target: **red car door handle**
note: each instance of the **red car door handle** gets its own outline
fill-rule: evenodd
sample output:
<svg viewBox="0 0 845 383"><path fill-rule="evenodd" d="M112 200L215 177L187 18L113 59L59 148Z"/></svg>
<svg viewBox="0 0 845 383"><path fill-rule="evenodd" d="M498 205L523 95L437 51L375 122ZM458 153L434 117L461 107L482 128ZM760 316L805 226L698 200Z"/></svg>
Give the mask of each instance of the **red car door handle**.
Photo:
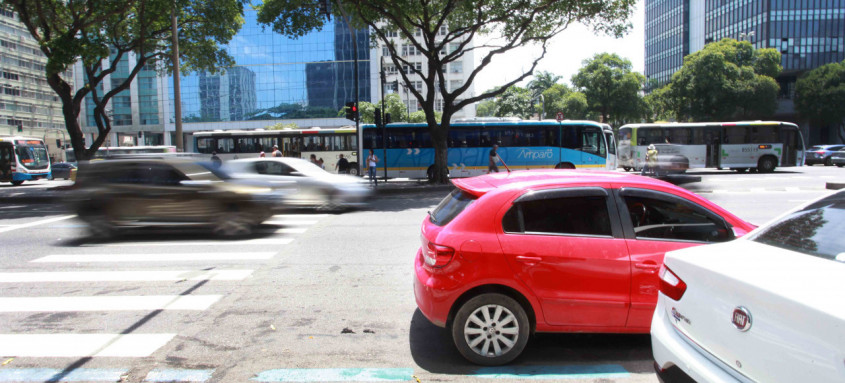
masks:
<svg viewBox="0 0 845 383"><path fill-rule="evenodd" d="M636 262L635 267L639 269L650 270L658 270L660 267L660 265L653 263L637 263Z"/></svg>
<svg viewBox="0 0 845 383"><path fill-rule="evenodd" d="M538 263L542 261L542 258L538 257L526 256L517 256L516 259L518 261L531 264Z"/></svg>

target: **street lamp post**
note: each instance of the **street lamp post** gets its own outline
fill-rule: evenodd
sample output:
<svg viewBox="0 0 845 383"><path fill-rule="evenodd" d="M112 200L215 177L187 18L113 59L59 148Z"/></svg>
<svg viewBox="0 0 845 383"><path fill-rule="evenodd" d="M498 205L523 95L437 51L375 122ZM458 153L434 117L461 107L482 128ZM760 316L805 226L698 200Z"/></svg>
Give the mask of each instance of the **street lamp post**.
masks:
<svg viewBox="0 0 845 383"><path fill-rule="evenodd" d="M381 127L376 127L381 129L382 137L383 156L382 159L384 171L384 175L385 183L387 180L386 148L386 130L385 107L385 102L384 98L386 77L384 69L384 56L380 56L380 71L381 93Z"/></svg>

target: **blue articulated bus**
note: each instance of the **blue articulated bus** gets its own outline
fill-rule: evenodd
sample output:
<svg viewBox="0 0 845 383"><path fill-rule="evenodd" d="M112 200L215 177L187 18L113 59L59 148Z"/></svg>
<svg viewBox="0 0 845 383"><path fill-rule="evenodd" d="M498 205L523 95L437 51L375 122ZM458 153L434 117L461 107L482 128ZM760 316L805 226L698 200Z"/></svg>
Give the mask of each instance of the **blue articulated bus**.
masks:
<svg viewBox="0 0 845 383"><path fill-rule="evenodd" d="M497 153L511 170L546 168L577 168L615 170L617 166L616 145L611 126L592 121L557 120L481 119L455 121L451 124L448 139L448 167L450 177L468 177L487 174L490 150L494 144L499 146ZM364 125L364 150L372 149L381 159L377 175L382 176L386 165L388 178L432 178L434 166L434 148L427 124L419 123L390 123L382 130L371 124ZM500 171L505 170L500 163Z"/></svg>

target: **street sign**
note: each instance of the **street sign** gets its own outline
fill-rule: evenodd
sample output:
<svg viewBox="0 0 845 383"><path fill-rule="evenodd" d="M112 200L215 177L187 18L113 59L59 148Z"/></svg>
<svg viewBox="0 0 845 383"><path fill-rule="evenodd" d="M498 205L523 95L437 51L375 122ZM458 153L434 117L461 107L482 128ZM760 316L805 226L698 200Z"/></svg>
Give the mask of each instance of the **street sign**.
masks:
<svg viewBox="0 0 845 383"><path fill-rule="evenodd" d="M556 120L559 122L563 120L564 119L564 115L563 112L557 112L556 116Z"/></svg>

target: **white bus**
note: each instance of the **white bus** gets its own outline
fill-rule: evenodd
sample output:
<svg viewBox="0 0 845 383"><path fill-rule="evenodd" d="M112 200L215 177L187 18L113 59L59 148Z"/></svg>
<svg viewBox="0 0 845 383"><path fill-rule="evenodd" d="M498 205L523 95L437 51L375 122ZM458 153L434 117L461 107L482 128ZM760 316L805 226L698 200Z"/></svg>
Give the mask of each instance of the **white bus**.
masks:
<svg viewBox="0 0 845 383"><path fill-rule="evenodd" d="M51 178L51 165L46 146L43 139L15 136L0 136L0 182L10 182L16 186L21 185L24 181Z"/></svg>
<svg viewBox="0 0 845 383"><path fill-rule="evenodd" d="M633 124L621 126L618 132L619 154L620 166L627 170L641 170L645 162L645 154L648 146L654 144L658 152L658 168L660 172L682 172L688 169L706 168L729 169L741 172L749 170L764 173L772 172L776 167L801 166L804 164L804 142L800 131L795 124L775 121L746 121L742 122L679 123Z"/></svg>
<svg viewBox="0 0 845 383"><path fill-rule="evenodd" d="M258 157L262 150L266 156L270 157L274 145L278 145L284 156L309 159L312 154L318 159L323 159L323 165L326 171L334 173L336 164L341 154L346 158L350 165L349 173L358 176L357 143L356 129L352 126L337 128L321 128L317 127L302 129L264 130L227 130L193 133L196 151L200 153L209 154L215 151L222 160Z"/></svg>

